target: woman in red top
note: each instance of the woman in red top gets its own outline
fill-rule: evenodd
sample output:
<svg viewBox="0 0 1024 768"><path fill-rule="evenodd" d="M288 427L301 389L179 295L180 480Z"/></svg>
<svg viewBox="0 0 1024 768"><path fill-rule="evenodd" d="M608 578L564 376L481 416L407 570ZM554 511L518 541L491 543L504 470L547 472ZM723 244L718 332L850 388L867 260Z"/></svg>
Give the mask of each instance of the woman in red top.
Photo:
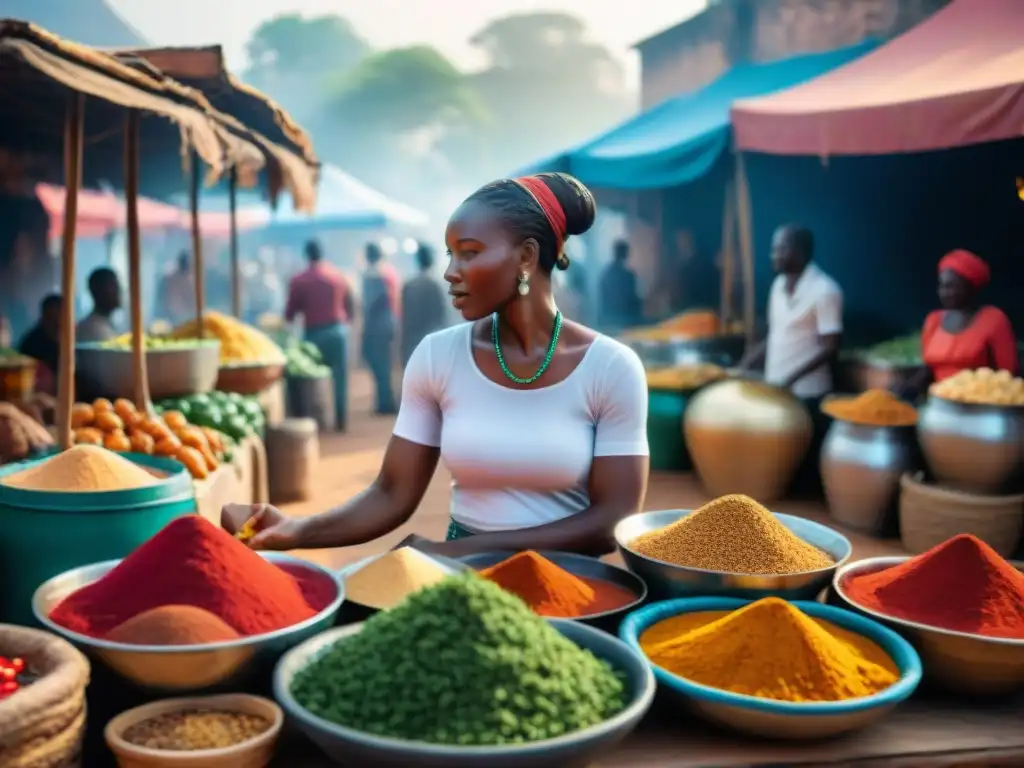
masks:
<svg viewBox="0 0 1024 768"><path fill-rule="evenodd" d="M919 391L932 381L938 382L950 377L962 370L986 367L1016 374L1018 366L1017 342L1010 321L1002 311L992 306L979 306L976 295L990 280L989 266L983 259L966 250L954 250L939 261L938 295L943 308L930 313L925 320L922 335L922 357L925 367L917 383Z"/></svg>

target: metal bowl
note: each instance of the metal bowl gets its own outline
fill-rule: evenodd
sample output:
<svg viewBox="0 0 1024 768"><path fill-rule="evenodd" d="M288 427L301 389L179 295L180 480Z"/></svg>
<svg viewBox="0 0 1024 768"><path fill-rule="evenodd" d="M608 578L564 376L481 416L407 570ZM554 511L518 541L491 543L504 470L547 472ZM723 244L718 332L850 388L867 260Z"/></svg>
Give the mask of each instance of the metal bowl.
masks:
<svg viewBox="0 0 1024 768"><path fill-rule="evenodd" d="M939 483L961 490L982 494L1011 492L1024 475L1024 407L961 403L930 395L919 411L920 416L917 428L918 439L926 461Z"/></svg>
<svg viewBox="0 0 1024 768"><path fill-rule="evenodd" d="M781 575L752 575L704 570L676 565L646 557L630 549L630 545L639 535L663 528L690 514L694 510L665 510L635 514L624 519L615 527L614 534L618 549L628 568L644 580L653 596L660 599L670 597L725 596L755 599L775 595L787 599L815 599L821 591L831 583L834 573L852 554L852 545L845 536L819 523L786 514L774 513L777 519L801 539L829 554L836 564L816 571Z"/></svg>
<svg viewBox="0 0 1024 768"><path fill-rule="evenodd" d="M873 695L840 701L804 703L786 702L734 693L695 683L650 663L658 682L685 701L688 707L698 716L748 734L775 739L814 739L834 736L863 728L885 717L890 710L911 696L921 680L921 661L911 645L894 632L875 622L844 610L814 602L794 602L795 606L809 616L827 621L871 640L881 647L895 663L901 675L895 684ZM619 634L632 647L640 652L639 638L643 631L661 621L686 613L709 611L732 611L747 605L750 601L725 598L695 598L656 603L631 614L623 623Z"/></svg>
<svg viewBox="0 0 1024 768"><path fill-rule="evenodd" d="M905 562L910 557L904 556L870 558L847 564L835 573L831 594L844 606L894 629L914 645L922 659L926 680L955 693L977 696L997 696L1024 689L1024 640L985 637L978 635L933 627L880 613L856 603L844 592L843 585L849 577L885 569ZM1010 562L1016 568L1024 572L1024 562Z"/></svg>
<svg viewBox="0 0 1024 768"><path fill-rule="evenodd" d="M647 587L642 578L626 569L589 557L573 553L550 551L537 551L538 554L569 573L576 576L604 581L629 591L635 596L634 600L616 609L573 617L572 620L615 631L624 616L641 605L647 597ZM475 554L460 558L460 562L475 570L481 570L496 565L517 553L510 551L497 551Z"/></svg>
<svg viewBox="0 0 1024 768"><path fill-rule="evenodd" d="M283 656L274 673L275 698L298 727L332 759L340 763L362 766L390 766L404 768L415 765L421 768L505 768L583 768L608 752L634 729L651 706L656 688L654 677L643 657L619 639L581 623L562 620L549 620L553 627L573 642L609 663L623 674L629 691L629 701L623 711L603 723L556 738L526 744L495 747L458 747L379 737L334 724L309 713L296 702L290 692L293 677L321 652L342 638L360 632L363 625L357 624L328 631L296 647Z"/></svg>
<svg viewBox="0 0 1024 768"><path fill-rule="evenodd" d="M193 347L181 348L155 348L146 350L146 366L151 398L155 400L211 392L217 381L219 368L220 342L216 340L197 341ZM113 399L119 397L134 398L134 376L131 350L106 348L100 343L81 343L76 345L76 375L88 398L105 397Z"/></svg>
<svg viewBox="0 0 1024 768"><path fill-rule="evenodd" d="M885 361L859 358L855 356L841 360L836 367L836 390L840 392L860 393L872 389L883 389L889 391L901 391L920 370L921 363L914 365L893 364Z"/></svg>
<svg viewBox="0 0 1024 768"><path fill-rule="evenodd" d="M344 598L343 586L334 573L318 565L282 553L260 552L266 560L294 571L304 569L330 579L337 585L337 596L329 605L310 619L280 630L218 643L171 646L141 646L107 641L73 632L52 621L48 614L68 595L98 580L122 561L112 560L72 569L43 583L35 592L32 603L34 616L47 630L68 640L93 660L109 668L118 676L145 690L155 692L196 693L238 685L272 666L283 652L331 626Z"/></svg>
<svg viewBox="0 0 1024 768"><path fill-rule="evenodd" d="M646 367L651 368L682 365L711 364L727 367L734 365L742 356L745 344L745 336L730 334L697 338L682 336L664 339L648 339L632 336L627 333L621 339L636 352Z"/></svg>

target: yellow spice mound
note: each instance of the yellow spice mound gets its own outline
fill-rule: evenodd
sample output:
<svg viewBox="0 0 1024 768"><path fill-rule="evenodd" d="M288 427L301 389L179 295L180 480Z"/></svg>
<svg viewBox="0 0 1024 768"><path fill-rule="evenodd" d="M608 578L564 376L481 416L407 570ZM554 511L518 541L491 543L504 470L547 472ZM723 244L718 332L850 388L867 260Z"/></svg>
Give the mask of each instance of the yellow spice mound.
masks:
<svg viewBox="0 0 1024 768"><path fill-rule="evenodd" d="M714 500L669 526L642 535L630 543L630 548L643 556L681 566L706 570L745 574L788 574L817 570L835 564L830 556L796 536L770 512L751 498L739 494L724 496Z"/></svg>
<svg viewBox="0 0 1024 768"><path fill-rule="evenodd" d="M89 445L78 445L54 456L41 463L5 478L2 484L15 488L41 491L76 492L126 490L151 486L160 482L159 478L140 466L105 448Z"/></svg>
<svg viewBox="0 0 1024 768"><path fill-rule="evenodd" d="M667 640L657 639L651 634L657 625L640 636L641 647L653 663L679 676L700 684L740 694L791 702L839 701L873 695L898 681L898 670L882 649L867 639L842 630L832 632L787 602L778 598L768 598L748 605L702 627Z"/></svg>
<svg viewBox="0 0 1024 768"><path fill-rule="evenodd" d="M389 609L401 602L407 596L426 587L431 586L447 578L448 572L433 560L414 549L406 547L391 552L376 559L354 573L345 580L345 598L376 609Z"/></svg>

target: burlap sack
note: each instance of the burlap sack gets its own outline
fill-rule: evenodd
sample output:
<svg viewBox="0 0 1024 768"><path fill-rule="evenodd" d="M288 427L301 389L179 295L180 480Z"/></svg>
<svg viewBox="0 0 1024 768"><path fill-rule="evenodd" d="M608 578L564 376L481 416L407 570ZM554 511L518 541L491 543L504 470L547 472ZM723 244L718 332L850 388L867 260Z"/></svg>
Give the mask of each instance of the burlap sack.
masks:
<svg viewBox="0 0 1024 768"><path fill-rule="evenodd" d="M81 753L86 721L85 689L89 681L90 669L87 659L68 642L45 632L12 625L0 625L0 655L24 658L32 670L41 674L40 678L8 698L0 700L0 765L4 768L78 768L81 764Z"/></svg>

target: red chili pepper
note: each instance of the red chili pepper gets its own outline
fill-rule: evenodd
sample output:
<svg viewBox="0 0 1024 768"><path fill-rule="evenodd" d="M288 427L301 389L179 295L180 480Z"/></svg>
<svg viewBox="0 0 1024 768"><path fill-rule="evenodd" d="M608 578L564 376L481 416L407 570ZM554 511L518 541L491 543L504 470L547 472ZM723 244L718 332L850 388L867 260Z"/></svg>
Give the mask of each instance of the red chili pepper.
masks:
<svg viewBox="0 0 1024 768"><path fill-rule="evenodd" d="M11 667L7 667L0 670L0 680L5 681L13 681L17 679L18 673L15 669Z"/></svg>
<svg viewBox="0 0 1024 768"><path fill-rule="evenodd" d="M13 658L10 663L10 667L14 669L17 673L21 673L25 671L26 665L25 660L21 658Z"/></svg>
<svg viewBox="0 0 1024 768"><path fill-rule="evenodd" d="M11 680L5 682L0 685L0 694L9 695L19 690L20 686L16 681Z"/></svg>
<svg viewBox="0 0 1024 768"><path fill-rule="evenodd" d="M11 665L11 661L5 657L0 656L0 669L6 668Z"/></svg>

